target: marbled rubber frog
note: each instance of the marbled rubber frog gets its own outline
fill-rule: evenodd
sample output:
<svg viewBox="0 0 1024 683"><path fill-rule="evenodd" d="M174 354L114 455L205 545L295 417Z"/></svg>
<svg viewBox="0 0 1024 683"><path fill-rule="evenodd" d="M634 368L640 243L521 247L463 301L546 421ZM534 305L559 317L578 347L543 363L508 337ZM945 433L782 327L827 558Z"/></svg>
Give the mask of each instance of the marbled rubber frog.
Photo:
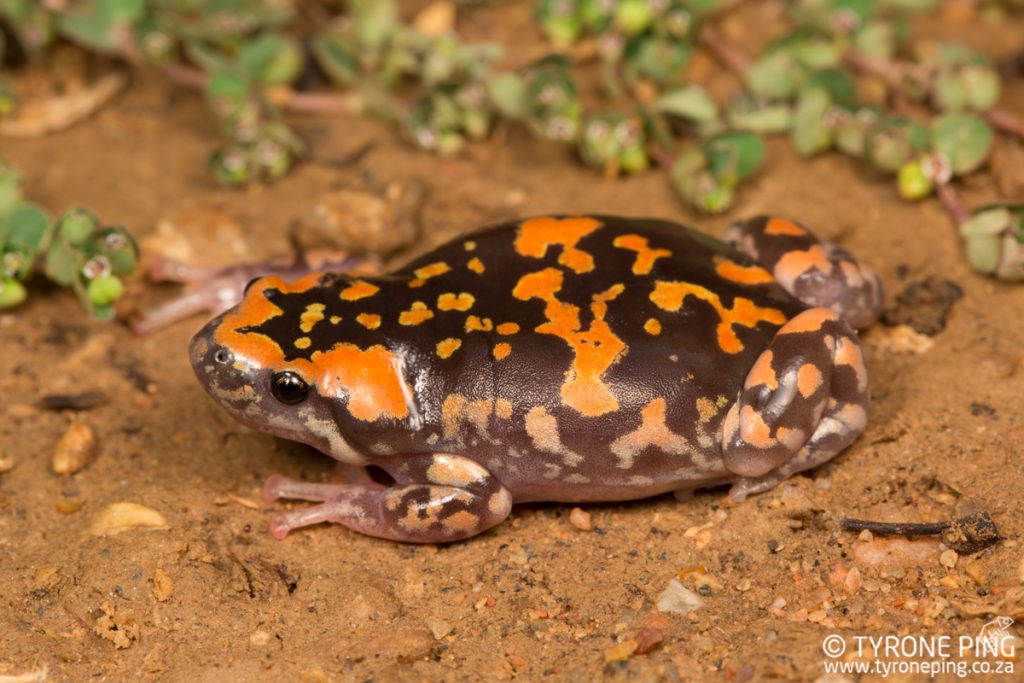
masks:
<svg viewBox="0 0 1024 683"><path fill-rule="evenodd" d="M299 527L331 521L372 536L408 542L448 542L476 535L505 520L516 501L625 501L673 491L730 484L733 499L766 490L792 475L827 461L856 439L867 423L868 374L855 329L877 318L883 294L877 273L793 221L763 216L732 226L724 243L689 228L660 220L573 216L531 218L457 238L385 277L366 277L318 271L292 281L269 275L251 283L241 304L209 323L190 343L194 370L207 391L240 422L258 430L311 445L364 475L343 483L309 483L273 476L264 487L264 500L301 499L318 504L275 515L270 528L278 538ZM376 465L394 480L386 485L365 476L365 466Z"/></svg>

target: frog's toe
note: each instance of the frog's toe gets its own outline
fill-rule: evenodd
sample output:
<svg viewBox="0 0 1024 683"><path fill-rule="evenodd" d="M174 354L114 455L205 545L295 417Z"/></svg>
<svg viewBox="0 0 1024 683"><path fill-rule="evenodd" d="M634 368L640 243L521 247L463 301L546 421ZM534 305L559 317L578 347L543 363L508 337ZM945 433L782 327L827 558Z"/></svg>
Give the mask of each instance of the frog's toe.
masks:
<svg viewBox="0 0 1024 683"><path fill-rule="evenodd" d="M763 266L771 270L776 281L789 293L809 306L828 308L838 314L854 328L865 328L877 319L883 305L883 290L880 278L875 270L836 245L821 241L802 225L782 218L762 216L734 224L727 232L726 239Z"/></svg>

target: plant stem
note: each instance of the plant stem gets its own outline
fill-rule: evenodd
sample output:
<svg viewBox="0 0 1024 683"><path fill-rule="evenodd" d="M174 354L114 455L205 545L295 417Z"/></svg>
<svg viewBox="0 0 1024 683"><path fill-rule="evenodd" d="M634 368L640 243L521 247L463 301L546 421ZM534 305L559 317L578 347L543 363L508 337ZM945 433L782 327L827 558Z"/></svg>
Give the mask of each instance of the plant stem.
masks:
<svg viewBox="0 0 1024 683"><path fill-rule="evenodd" d="M750 60L721 36L714 26L707 24L701 27L698 36L698 42L712 53L715 59L743 80L750 67Z"/></svg>
<svg viewBox="0 0 1024 683"><path fill-rule="evenodd" d="M953 220L955 227L959 228L969 217L969 213L964 206L954 188L950 183L936 182L937 195L944 208Z"/></svg>
<svg viewBox="0 0 1024 683"><path fill-rule="evenodd" d="M846 531L862 531L866 530L879 535L893 535L916 536L935 535L940 534L950 526L950 522L924 523L894 522L885 522L847 518L843 518L840 525Z"/></svg>

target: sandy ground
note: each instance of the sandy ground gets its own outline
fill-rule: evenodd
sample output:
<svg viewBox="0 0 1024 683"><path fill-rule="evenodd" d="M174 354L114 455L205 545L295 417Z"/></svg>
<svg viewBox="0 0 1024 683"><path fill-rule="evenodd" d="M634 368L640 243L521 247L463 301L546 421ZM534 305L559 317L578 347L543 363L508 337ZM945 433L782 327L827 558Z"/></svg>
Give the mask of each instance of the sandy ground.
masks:
<svg viewBox="0 0 1024 683"><path fill-rule="evenodd" d="M67 132L33 140L2 140L2 157L25 174L28 197L56 211L80 203L144 236L163 221L209 260L223 263L287 252L287 230L333 188L415 179L429 190L421 214L422 238L404 257L495 220L549 211L653 214L693 224L715 235L736 217L771 211L794 216L878 266L892 297L909 283L935 275L964 289L943 331L925 340L882 325L866 334L874 403L870 423L862 438L832 463L736 506L719 490L619 505L589 506L591 531L570 524L568 505L519 506L509 521L479 538L443 547L414 547L365 538L337 526L310 528L278 542L266 531L270 507L257 502L261 482L274 471L309 480L330 477L331 463L316 452L241 428L207 397L189 370L185 344L203 321L197 316L142 340L123 326L89 322L69 293L40 286L24 308L0 316L0 453L15 464L0 480L0 676L46 670L50 680L272 681L567 680L812 680L824 674L823 637L838 632L852 645L856 635L972 636L996 614L1024 619L1022 423L1024 291L973 275L938 202L902 203L891 183L835 155L800 162L785 141L773 141L765 171L743 191L736 210L714 220L689 214L659 173L612 181L577 166L567 153L508 128L449 162L412 150L387 128L362 118L293 120L318 159L271 186L234 191L213 187L202 166L217 133L198 96L139 78L113 106ZM883 542L838 529L840 517L940 522L979 509L992 515L1004 540L974 555L953 556L934 540ZM54 446L73 418L87 423L99 437L98 456L74 476L58 477L49 470ZM98 511L113 502L139 502L161 513L167 526L97 538L88 531ZM1024 46L1024 24L1019 20L964 33L999 56ZM38 407L41 396L102 391L109 401L75 416ZM529 21L526 7L474 11L465 21L471 33L496 24L511 32ZM687 615L658 611L655 603L674 578L705 603ZM149 286L138 280L126 305L146 308L175 295L175 286ZM992 175L980 173L964 190L972 204L997 197ZM1024 84L1018 79L1003 96L1006 107L1024 110ZM926 26L929 35L949 37L965 30L938 22ZM369 142L373 147L357 164L334 163ZM631 650L656 632L664 640L644 655ZM1024 680L1019 659L1016 672L992 680Z"/></svg>

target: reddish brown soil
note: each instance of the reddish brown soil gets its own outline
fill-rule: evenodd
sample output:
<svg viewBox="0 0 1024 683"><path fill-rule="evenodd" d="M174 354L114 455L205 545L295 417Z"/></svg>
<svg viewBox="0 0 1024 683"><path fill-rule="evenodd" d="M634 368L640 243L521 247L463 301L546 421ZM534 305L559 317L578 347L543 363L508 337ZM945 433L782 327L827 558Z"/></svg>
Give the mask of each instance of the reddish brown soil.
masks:
<svg viewBox="0 0 1024 683"><path fill-rule="evenodd" d="M14 459L14 468L0 475L0 677L47 669L50 680L272 681L567 680L812 680L824 674L821 640L828 634L972 635L996 613L1021 618L1023 478L1020 461L1024 436L1024 290L972 274L945 214L934 199L911 205L898 199L892 183L836 155L800 161L785 141L772 142L767 166L728 215L709 219L691 214L676 200L662 173L609 181L575 164L569 153L508 128L450 161L412 150L387 127L363 118L295 118L316 159L274 185L239 192L215 187L203 167L218 133L199 96L141 76L110 107L67 132L30 140L2 140L2 158L25 173L27 196L55 211L79 203L143 236L166 216L201 250L215 214L241 225L241 242L206 253L210 261L229 262L287 251L286 229L332 188L361 181L418 178L430 189L422 214L423 239L405 257L489 222L524 214L575 212L663 215L720 235L729 220L762 212L791 214L879 267L892 296L908 282L931 275L955 281L965 292L928 351L907 352L889 327L866 334L874 406L865 435L832 463L739 505L729 504L722 490L619 505L590 506L594 529L582 532L570 523L568 505L517 507L511 520L479 538L443 547L416 547L369 539L336 526L307 529L278 542L267 533L269 507L256 502L262 481L274 471L309 480L331 475L328 458L240 427L206 396L188 366L185 344L203 320L193 318L141 340L123 326L90 322L67 291L38 287L27 306L0 316L0 455ZM934 541L918 544L922 560L902 555L888 568L870 564L871 545L835 525L841 516L922 521L945 520L975 508L991 513L1005 540L947 568ZM40 396L100 390L111 400L80 415L100 437L99 455L70 478L50 472L51 453L72 416L38 408ZM925 36L964 38L999 57L1024 48L1024 21L965 26L936 20L919 29ZM121 500L144 504L163 514L168 527L95 538L87 529L101 507ZM464 21L472 35L530 34L526 5L472 11ZM686 616L657 613L655 602L670 580L682 574L682 585L701 592L706 605ZM148 285L133 281L129 304L147 307L174 295L175 288ZM983 171L967 183L963 194L972 205L997 197L993 176ZM660 630L665 641L646 654L625 655L644 627ZM1004 106L1024 112L1024 82L1019 79L1004 94ZM369 141L374 147L356 166L331 165ZM989 605L989 614L972 615L971 605ZM67 513L68 498L85 504Z"/></svg>

